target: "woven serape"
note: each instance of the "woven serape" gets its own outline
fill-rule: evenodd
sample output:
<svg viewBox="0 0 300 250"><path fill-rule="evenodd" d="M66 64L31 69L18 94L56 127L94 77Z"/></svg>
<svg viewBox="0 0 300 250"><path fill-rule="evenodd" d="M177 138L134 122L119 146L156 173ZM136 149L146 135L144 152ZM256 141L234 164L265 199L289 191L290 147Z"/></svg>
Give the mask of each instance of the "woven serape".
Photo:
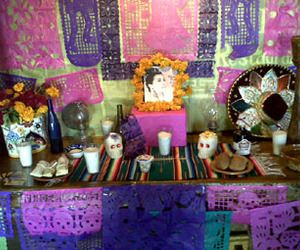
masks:
<svg viewBox="0 0 300 250"><path fill-rule="evenodd" d="M254 163L254 169L249 173L241 175L232 176L216 173L211 170L210 165L214 158L214 157L207 159L199 159L198 154L197 144L193 143L183 147L173 147L169 156L165 157L160 156L158 147L147 147L147 153L155 157L149 173L142 173L140 170L139 165L136 159L127 160L122 158L118 159L111 159L106 153L104 144L100 146L100 172L97 174L88 174L86 164L84 158L78 159L73 163L74 170L73 173L63 180L66 182L85 181L127 181L158 180L162 181L171 180L190 180L214 178L223 178L228 179L252 176L260 176L264 174L258 161L251 157L248 158ZM224 151L233 151L233 150L230 144L221 143L218 147L217 154Z"/></svg>

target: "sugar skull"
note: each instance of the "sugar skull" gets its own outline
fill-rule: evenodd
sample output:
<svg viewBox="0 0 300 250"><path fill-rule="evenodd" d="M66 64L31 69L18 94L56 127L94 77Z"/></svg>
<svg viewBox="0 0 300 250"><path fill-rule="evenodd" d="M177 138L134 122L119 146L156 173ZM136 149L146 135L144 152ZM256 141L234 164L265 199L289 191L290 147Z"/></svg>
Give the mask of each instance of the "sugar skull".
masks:
<svg viewBox="0 0 300 250"><path fill-rule="evenodd" d="M104 138L105 148L107 153L109 157L113 159L117 159L122 157L123 149L122 138L120 134L115 133L111 132L112 133L108 133Z"/></svg>
<svg viewBox="0 0 300 250"><path fill-rule="evenodd" d="M199 135L198 146L198 154L199 158L204 159L208 158L214 155L217 148L218 143L218 139L217 135L213 132L209 131L205 131Z"/></svg>

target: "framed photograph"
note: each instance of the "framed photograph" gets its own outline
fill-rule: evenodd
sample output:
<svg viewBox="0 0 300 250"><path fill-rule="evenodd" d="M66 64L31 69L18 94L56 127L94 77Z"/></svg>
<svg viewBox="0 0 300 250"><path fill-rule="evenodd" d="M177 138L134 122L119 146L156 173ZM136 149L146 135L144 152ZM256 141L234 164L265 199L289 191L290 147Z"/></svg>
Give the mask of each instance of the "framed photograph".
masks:
<svg viewBox="0 0 300 250"><path fill-rule="evenodd" d="M189 78L188 74L184 73L189 63L178 60L173 61L164 57L159 53L158 53L149 59L144 58L140 60L138 69L136 67L133 83L136 87L136 90L133 94L135 101L135 105L139 111L156 111L179 110L182 108L183 101L181 97L190 93L191 93L191 89L188 87L184 89L182 86Z"/></svg>
<svg viewBox="0 0 300 250"><path fill-rule="evenodd" d="M146 70L147 74L145 75L143 79L144 87L144 102L151 102L162 101L171 102L174 97L173 92L174 92L175 76L176 76L178 72L170 67L162 68L155 66L148 70Z"/></svg>

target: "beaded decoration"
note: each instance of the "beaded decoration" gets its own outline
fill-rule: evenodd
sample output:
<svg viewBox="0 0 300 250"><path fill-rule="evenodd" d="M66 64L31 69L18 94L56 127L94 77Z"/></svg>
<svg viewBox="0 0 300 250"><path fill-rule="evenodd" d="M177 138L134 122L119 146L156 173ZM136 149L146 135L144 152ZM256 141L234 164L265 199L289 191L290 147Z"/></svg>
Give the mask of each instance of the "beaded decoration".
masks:
<svg viewBox="0 0 300 250"><path fill-rule="evenodd" d="M263 208L255 209L250 211L251 221L251 232L253 244L253 249L300 249L300 200L295 202L287 203Z"/></svg>
<svg viewBox="0 0 300 250"><path fill-rule="evenodd" d="M232 212L221 212L217 211L219 212L207 212L206 215L205 241L205 249L209 250L228 249L229 249L229 242L230 234L231 220Z"/></svg>
<svg viewBox="0 0 300 250"><path fill-rule="evenodd" d="M257 49L259 45L259 0L222 0L222 48L226 47L225 46L225 42L229 43L232 47L233 51L229 58L233 60L237 58L246 57L252 55Z"/></svg>
<svg viewBox="0 0 300 250"><path fill-rule="evenodd" d="M286 199L287 187L285 186L223 186L208 186L207 189L207 193L208 211L235 211L232 216L232 223L250 224L250 216L249 210L262 207L269 206L277 204L285 203Z"/></svg>
<svg viewBox="0 0 300 250"><path fill-rule="evenodd" d="M24 83L24 90L34 90L35 88L36 83L36 79L15 75L3 73L0 73L0 91L7 89L12 89L15 84L20 83Z"/></svg>
<svg viewBox="0 0 300 250"><path fill-rule="evenodd" d="M204 245L205 223L205 187L201 186L188 186L138 185L136 186L125 186L103 187L103 211L105 215L103 219L103 245L104 249L116 249L120 248L125 249L203 249Z"/></svg>
<svg viewBox="0 0 300 250"><path fill-rule="evenodd" d="M100 22L98 17L99 15L98 10L99 8L97 0L81 0L75 1L63 0L59 1L60 12L62 20L62 25L64 33L64 41L68 59L70 60L70 62L76 66L88 67L97 65L101 59L102 51L100 33Z"/></svg>
<svg viewBox="0 0 300 250"><path fill-rule="evenodd" d="M14 237L13 232L12 223L11 204L11 192L0 192L0 237Z"/></svg>
<svg viewBox="0 0 300 250"><path fill-rule="evenodd" d="M95 69L90 69L64 75L56 77L46 79L46 83L51 85L55 87L60 90L60 96L53 101L55 111L61 111L70 103L74 101L82 101L88 103L94 104L102 102L103 98L103 93L101 88L98 74L97 69L93 68Z"/></svg>
<svg viewBox="0 0 300 250"><path fill-rule="evenodd" d="M39 68L46 69L59 69L65 67L65 63L62 54L57 23L56 0L38 1L33 0L25 1L19 1L1 0L0 13L1 17L0 22L0 26L6 29L3 38L0 42L0 70L8 70L17 69L31 71Z"/></svg>
<svg viewBox="0 0 300 250"><path fill-rule="evenodd" d="M23 192L21 204L22 206L23 222L28 231L33 235L41 235L44 233L57 233L60 235L69 235L73 234L77 235L81 235L85 233L94 233L100 231L102 224L102 210L101 187L97 188L72 189L60 190L33 191Z"/></svg>

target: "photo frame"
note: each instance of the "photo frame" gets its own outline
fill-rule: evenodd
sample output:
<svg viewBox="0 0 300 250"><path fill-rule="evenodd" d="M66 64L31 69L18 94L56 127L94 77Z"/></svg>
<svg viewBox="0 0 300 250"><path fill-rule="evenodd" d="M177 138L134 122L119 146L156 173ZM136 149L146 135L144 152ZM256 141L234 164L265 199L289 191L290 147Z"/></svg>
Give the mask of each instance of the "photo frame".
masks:
<svg viewBox="0 0 300 250"><path fill-rule="evenodd" d="M133 93L135 105L139 111L146 112L177 110L181 110L183 102L182 96L192 94L192 89L188 86L183 87L183 84L189 79L189 75L185 71L188 65L186 61L183 62L179 60L174 61L168 58L164 57L161 53L157 53L150 58L144 58L140 60L138 69L136 68L132 84L136 87L136 91Z"/></svg>

